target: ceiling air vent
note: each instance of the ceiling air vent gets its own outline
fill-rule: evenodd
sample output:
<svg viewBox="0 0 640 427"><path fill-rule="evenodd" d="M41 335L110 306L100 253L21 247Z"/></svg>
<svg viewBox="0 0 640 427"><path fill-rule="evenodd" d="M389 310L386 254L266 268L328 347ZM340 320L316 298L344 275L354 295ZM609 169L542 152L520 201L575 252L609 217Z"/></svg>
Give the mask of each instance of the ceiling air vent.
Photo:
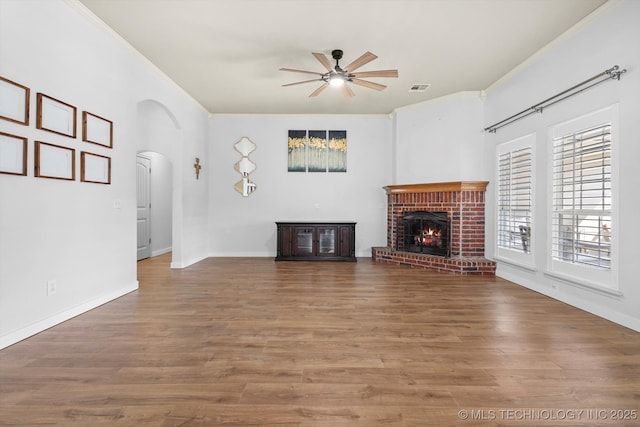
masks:
<svg viewBox="0 0 640 427"><path fill-rule="evenodd" d="M410 87L409 92L425 92L428 87L429 89L430 85L431 84L414 84Z"/></svg>

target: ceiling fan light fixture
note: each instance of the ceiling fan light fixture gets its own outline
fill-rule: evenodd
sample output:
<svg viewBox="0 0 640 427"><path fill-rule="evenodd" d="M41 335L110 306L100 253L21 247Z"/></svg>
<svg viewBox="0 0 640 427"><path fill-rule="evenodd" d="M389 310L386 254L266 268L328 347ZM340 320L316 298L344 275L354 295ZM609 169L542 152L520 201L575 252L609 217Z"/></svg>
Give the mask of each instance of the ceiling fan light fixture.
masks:
<svg viewBox="0 0 640 427"><path fill-rule="evenodd" d="M339 74L332 73L329 77L329 82L331 86L335 87L339 87L343 85L344 85L345 81L343 76Z"/></svg>
<svg viewBox="0 0 640 427"><path fill-rule="evenodd" d="M280 68L281 71L286 71L316 75L316 79L306 80L282 85L285 86L291 86L313 82L322 82L322 85L310 94L309 97L315 97L329 86L339 87L347 99L356 96L349 84L353 84L380 91L385 89L388 86L362 79L369 77L398 77L398 70L381 70L360 72L356 72L357 69L367 64L378 57L368 51L359 57L344 68L340 67L339 62L343 55L343 50L335 49L331 52L336 65L333 65L324 53L311 53L324 67L326 71L323 73L319 72L285 68Z"/></svg>

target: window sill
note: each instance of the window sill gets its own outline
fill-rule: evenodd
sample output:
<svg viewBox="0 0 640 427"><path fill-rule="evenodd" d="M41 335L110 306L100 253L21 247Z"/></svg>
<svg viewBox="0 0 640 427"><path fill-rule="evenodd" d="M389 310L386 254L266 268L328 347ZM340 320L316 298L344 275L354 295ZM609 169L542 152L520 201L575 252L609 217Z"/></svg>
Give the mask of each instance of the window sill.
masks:
<svg viewBox="0 0 640 427"><path fill-rule="evenodd" d="M494 260L495 260L501 263L507 264L507 265L525 270L529 272L537 272L538 268L534 265L521 262L511 259L500 256L494 256Z"/></svg>
<svg viewBox="0 0 640 427"><path fill-rule="evenodd" d="M603 295L619 298L623 297L624 295L621 291L611 288L592 282L582 279L550 271L544 271L544 275L549 278L571 286L572 286L587 290Z"/></svg>

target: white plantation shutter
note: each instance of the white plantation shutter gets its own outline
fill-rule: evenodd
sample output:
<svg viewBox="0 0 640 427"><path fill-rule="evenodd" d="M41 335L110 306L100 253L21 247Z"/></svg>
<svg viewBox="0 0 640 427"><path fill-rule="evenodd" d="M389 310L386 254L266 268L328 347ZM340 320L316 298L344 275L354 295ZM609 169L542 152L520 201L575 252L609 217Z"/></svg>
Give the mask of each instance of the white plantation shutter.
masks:
<svg viewBox="0 0 640 427"><path fill-rule="evenodd" d="M612 172L611 155L612 149L611 124L607 123L554 138L553 143L553 193L552 256L556 260L608 270L611 266L612 193Z"/></svg>
<svg viewBox="0 0 640 427"><path fill-rule="evenodd" d="M498 247L530 253L530 242L533 204L532 197L533 167L533 151L531 146L526 146L509 151L502 151L498 155Z"/></svg>

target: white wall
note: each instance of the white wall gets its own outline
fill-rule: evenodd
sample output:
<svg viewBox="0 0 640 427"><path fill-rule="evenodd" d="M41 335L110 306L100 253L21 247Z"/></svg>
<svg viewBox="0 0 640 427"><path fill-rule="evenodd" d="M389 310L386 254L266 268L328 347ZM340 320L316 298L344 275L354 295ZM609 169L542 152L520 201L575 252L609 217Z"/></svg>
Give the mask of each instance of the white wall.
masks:
<svg viewBox="0 0 640 427"><path fill-rule="evenodd" d="M391 119L386 116L330 116L214 115L211 121L211 151L208 164L203 165L204 170L210 170L210 256L276 256L276 221L297 220L356 220L356 256L371 256L371 246L384 246L386 241L386 195L382 187L391 183ZM347 173L307 173L287 171L287 146L288 130L347 130ZM232 188L241 177L234 169L234 165L241 157L233 145L244 136L252 140L258 147L249 157L258 167L250 176L258 189L248 197L243 197Z"/></svg>
<svg viewBox="0 0 640 427"><path fill-rule="evenodd" d="M391 184L403 184L460 181L478 181L487 180L486 167L483 163L483 131L484 103L479 92L463 92L402 108L395 111L395 127L394 180Z"/></svg>
<svg viewBox="0 0 640 427"><path fill-rule="evenodd" d="M498 130L496 134L486 134L486 163L494 174L496 145L535 132L536 141L535 196L536 200L534 238L535 272L502 262L498 263L498 275L568 303L640 331L640 286L635 265L640 258L640 230L638 226L640 175L638 171L640 123L640 50L637 45L640 38L640 1L628 0L603 8L581 27L568 33L487 92L485 127L497 122L593 76L616 64L629 71L618 81L608 81L546 109L544 113L531 116ZM617 191L617 228L618 252L613 254L618 260L617 272L620 295L613 295L565 281L561 281L549 276L549 247L548 214L550 210L549 185L550 170L548 132L549 127L613 104L619 105L619 139L614 142L618 178L615 184ZM493 255L495 228L495 190L488 193L487 250L489 256Z"/></svg>
<svg viewBox="0 0 640 427"><path fill-rule="evenodd" d="M188 96L76 2L57 0L35 0L31 1L0 1L0 75L31 88L31 121L28 127L0 120L0 131L29 138L28 177L0 175L0 348L4 347L105 302L136 289L135 155L147 145L137 137L138 103L154 98L169 110L179 125L182 139L170 158L177 178L179 202L176 209L184 226L181 236L181 265L206 256L206 204L207 180L196 182L192 172L193 156L207 156L207 113ZM79 151L84 150L108 156L112 158L112 184L104 185L34 178L33 140L40 140L76 149L76 160L79 174ZM79 115L84 109L114 122L114 148L110 149L81 141L81 126L75 139L35 129L36 92L41 92L77 107ZM46 292L48 280L57 280L57 292L49 297Z"/></svg>
<svg viewBox="0 0 640 427"><path fill-rule="evenodd" d="M381 187L396 184L488 179L483 154L483 100L478 92L457 94L397 110L392 116L213 115L211 122L210 245L210 256L276 256L275 221L296 220L356 220L356 256L370 256L372 246L386 246L386 194ZM348 163L347 173L287 173L287 138L289 129L347 129ZM242 197L232 187L241 177L232 167L241 157L232 146L243 136L250 138L258 147L249 157L258 167L250 176L259 188L248 197Z"/></svg>

